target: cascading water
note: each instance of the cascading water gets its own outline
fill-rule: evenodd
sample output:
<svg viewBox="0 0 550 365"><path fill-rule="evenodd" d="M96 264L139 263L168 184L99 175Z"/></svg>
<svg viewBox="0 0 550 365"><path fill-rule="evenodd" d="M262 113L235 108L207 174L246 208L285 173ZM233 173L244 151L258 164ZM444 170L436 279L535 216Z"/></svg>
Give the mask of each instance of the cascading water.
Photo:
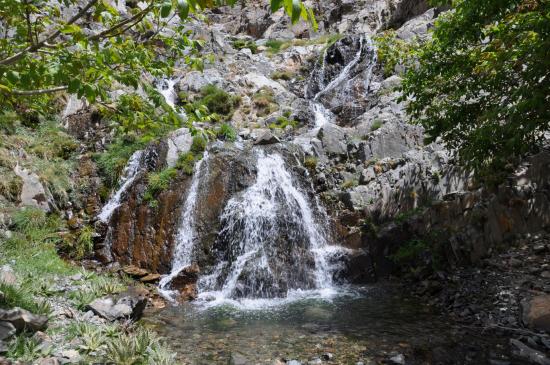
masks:
<svg viewBox="0 0 550 365"><path fill-rule="evenodd" d="M175 90L175 86L178 80L179 79L173 79L167 78L160 81L157 86L157 90L165 99L166 103L174 109L176 108L176 98L177 96Z"/></svg>
<svg viewBox="0 0 550 365"><path fill-rule="evenodd" d="M120 206L122 198L137 176L139 171L141 160L143 153L142 149L133 153L123 171L120 186L117 191L113 194L109 200L103 207L98 217L100 221L107 223L115 210Z"/></svg>
<svg viewBox="0 0 550 365"><path fill-rule="evenodd" d="M356 101L351 91L355 80L360 77L364 79L363 86L366 91L368 89L377 60L377 55L372 41L367 35L361 35L356 41L347 46L350 48L357 48L354 54L350 54L343 51L344 45L338 42L333 45L334 51L330 48L325 50L323 56L319 61L306 86L305 94L311 101L315 117L315 127L321 127L327 123L331 123L335 118L325 105L327 101L332 107L337 106L341 107L346 104L352 104ZM330 100L323 101L325 98L329 99L334 96L334 103Z"/></svg>
<svg viewBox="0 0 550 365"><path fill-rule="evenodd" d="M221 216L222 228L216 243L218 262L212 270L199 280L199 297L215 303L228 301L239 302L270 298L287 298L298 292L306 290L331 290L333 286L332 277L334 268L329 259L339 249L328 244L324 227L316 216L315 208L295 184L290 173L286 169L282 155L275 153L267 155L260 150L257 157L257 178L255 183L243 192L230 199ZM265 306L265 300L259 300Z"/></svg>
<svg viewBox="0 0 550 365"><path fill-rule="evenodd" d="M201 177L206 174L208 166L208 152L205 152L203 158L195 164L191 185L183 207L183 213L178 231L176 237L176 243L174 255L172 261L172 268L170 273L161 280L159 286L162 293L169 298L173 298L174 292L168 289L170 283L182 270L191 265L191 261L193 250L195 243L195 211L199 194L199 186Z"/></svg>

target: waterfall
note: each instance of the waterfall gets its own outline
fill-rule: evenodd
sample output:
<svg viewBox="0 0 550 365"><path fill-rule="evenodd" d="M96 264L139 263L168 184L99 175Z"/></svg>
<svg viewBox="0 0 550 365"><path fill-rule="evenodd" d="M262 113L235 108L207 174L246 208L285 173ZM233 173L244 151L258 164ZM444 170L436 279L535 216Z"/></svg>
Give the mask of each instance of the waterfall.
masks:
<svg viewBox="0 0 550 365"><path fill-rule="evenodd" d="M177 96L175 90L175 86L178 80L179 79L175 79L165 78L158 83L157 90L163 96L165 100L168 105L175 109L176 98Z"/></svg>
<svg viewBox="0 0 550 365"><path fill-rule="evenodd" d="M338 86L344 82L348 82L350 79L349 75L351 70L360 62L363 51L363 44L365 40L365 36L361 36L359 48L355 56L341 71L337 76L326 85L318 92L317 92L313 98L313 100L318 100L320 96L324 94ZM325 50L325 54L323 58L320 75L321 75L320 81L324 83L325 75L325 68L326 56L327 52Z"/></svg>
<svg viewBox="0 0 550 365"><path fill-rule="evenodd" d="M339 249L334 246L330 246L326 240L326 222L319 222L314 209L302 191L297 187L280 154L274 153L266 155L261 149L257 154L257 178L255 183L243 192L231 198L228 202L221 216L222 228L218 238L218 262L208 275L201 277L199 284L199 298L216 301L284 298L297 291L329 289L333 288L332 275L334 268L329 259Z"/></svg>
<svg viewBox="0 0 550 365"><path fill-rule="evenodd" d="M321 100L330 93L334 93L338 105L352 104L356 102L352 94L353 82L358 76L364 78L364 88L368 91L374 68L377 62L377 55L372 41L367 35L361 35L358 40L358 46L352 58L350 53L347 61L345 47L340 41L331 46L336 48L338 52L338 57L328 51L332 48L326 49L317 64L306 87L305 92L306 97L310 99L315 118L315 126L320 127L327 123L331 123L335 119L333 114L322 104L327 102L327 100ZM363 70L361 65L365 61L367 62ZM341 66L336 74L333 73ZM342 65L341 62L347 62Z"/></svg>
<svg viewBox="0 0 550 365"><path fill-rule="evenodd" d="M321 103L316 101L312 101L313 105L315 121L315 126L317 127L321 127L329 123L332 123L334 119L334 115L322 104Z"/></svg>
<svg viewBox="0 0 550 365"><path fill-rule="evenodd" d="M185 268L191 265L191 260L194 246L195 232L195 218L197 202L199 194L199 185L201 177L205 172L202 168L203 164L207 169L208 152L205 152L203 158L195 164L191 184L183 207L183 211L180 225L176 235L175 246L175 250L172 261L172 267L171 272L160 281L160 290L168 297L172 296L172 291L166 289L169 283Z"/></svg>
<svg viewBox="0 0 550 365"><path fill-rule="evenodd" d="M143 153L142 149L133 153L123 171L120 183L120 187L118 189L111 197L107 203L105 204L97 218L104 223L108 223L109 220L114 211L120 206L122 198L137 176L139 171L141 160Z"/></svg>

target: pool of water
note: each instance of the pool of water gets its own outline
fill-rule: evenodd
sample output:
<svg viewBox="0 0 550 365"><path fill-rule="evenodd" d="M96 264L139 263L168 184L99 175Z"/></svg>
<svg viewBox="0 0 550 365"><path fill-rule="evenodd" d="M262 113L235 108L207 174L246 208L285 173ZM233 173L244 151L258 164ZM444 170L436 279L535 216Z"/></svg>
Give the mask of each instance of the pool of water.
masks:
<svg viewBox="0 0 550 365"><path fill-rule="evenodd" d="M214 305L205 303L187 304L147 313L147 322L164 336L186 364L228 364L229 359L236 354L251 364L278 364L290 360L297 360L305 364L318 358L327 364L379 363L402 353L408 363L479 364L488 363L489 359L505 359L505 340L466 330L455 325L446 318L433 313L424 305L402 296L395 290L375 287L355 288L331 297L302 298L291 301L277 301L270 303L226 303Z"/></svg>

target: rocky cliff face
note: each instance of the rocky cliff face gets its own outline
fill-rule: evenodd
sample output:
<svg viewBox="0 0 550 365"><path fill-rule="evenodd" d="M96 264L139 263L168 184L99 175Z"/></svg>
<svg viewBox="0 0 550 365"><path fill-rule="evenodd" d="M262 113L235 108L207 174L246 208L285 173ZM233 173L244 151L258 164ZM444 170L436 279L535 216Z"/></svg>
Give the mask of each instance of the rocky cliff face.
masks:
<svg viewBox="0 0 550 365"><path fill-rule="evenodd" d="M396 88L400 85L399 64L392 76L384 78L371 37L382 28L397 27L396 36L406 42L426 38L439 10L428 9L425 2L404 0L326 3L317 7L321 32L340 31L342 38L330 45L302 25L289 26L281 14L269 15L267 7L258 4L243 13L238 6L211 13L215 26L195 22L190 28L206 41L205 51L212 51L217 57L203 72L182 72L175 81L175 93L198 96L205 85L214 85L240 97L240 103L230 117L230 123L238 129L240 140L237 144L217 144L210 148L206 173L201 179L196 211L196 240L199 246L194 259L203 268L213 267L219 249L223 210L230 198L254 184L256 173L251 152L254 144L275 144L264 148L279 150L308 162L309 174L291 158L285 160L305 186L313 182L315 191L332 218L335 242L354 250L345 260L346 268L337 275L351 281L372 281L389 274L396 268L389 256L410 240L429 237L445 247L442 253L446 260L455 263L474 262L518 233L539 230L547 226L548 178L545 173L550 157L544 152L531 158L507 183L494 190L476 186L468 173L456 166L450 153L438 144L424 145L422 128L409 124ZM174 148L180 153L189 148L188 142L169 140L149 147L145 154L142 171L129 188L121 204L113 213L98 251L104 260L136 265L160 273L170 272L178 226L181 222L182 207L189 192L191 177L181 172L158 197L158 207L152 207L142 199L146 186L146 172L160 170L174 161ZM258 44L257 50L238 45L248 41ZM270 48L269 38L280 41L278 49ZM278 128L282 119L293 121Z"/></svg>

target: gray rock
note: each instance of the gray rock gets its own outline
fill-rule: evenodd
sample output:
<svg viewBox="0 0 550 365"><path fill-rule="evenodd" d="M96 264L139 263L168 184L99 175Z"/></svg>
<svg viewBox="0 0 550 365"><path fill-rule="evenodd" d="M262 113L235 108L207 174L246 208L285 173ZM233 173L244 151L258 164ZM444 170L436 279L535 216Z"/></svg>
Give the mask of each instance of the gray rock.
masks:
<svg viewBox="0 0 550 365"><path fill-rule="evenodd" d="M55 357L49 357L47 358L42 358L37 360L35 364L38 365L59 365L60 363L60 361Z"/></svg>
<svg viewBox="0 0 550 365"><path fill-rule="evenodd" d="M523 323L530 328L543 331L550 332L550 295L541 295L529 299L525 299L521 302L522 316Z"/></svg>
<svg viewBox="0 0 550 365"><path fill-rule="evenodd" d="M515 348L514 355L527 360L534 364L543 365L550 365L550 360L543 353L533 349L524 344L520 341L515 339L511 339L510 342Z"/></svg>
<svg viewBox="0 0 550 365"><path fill-rule="evenodd" d="M279 143L280 139L274 135L268 130L267 130L262 133L256 137L254 144L257 145L265 145Z"/></svg>
<svg viewBox="0 0 550 365"><path fill-rule="evenodd" d="M300 361L296 360L290 360L285 363L288 365L302 365L302 363Z"/></svg>
<svg viewBox="0 0 550 365"><path fill-rule="evenodd" d="M398 354L396 355L391 357L390 360L391 362L395 364L404 365L405 363L405 358L403 354Z"/></svg>
<svg viewBox="0 0 550 365"><path fill-rule="evenodd" d="M176 165L178 158L180 154L185 153L189 151L191 147L193 138L188 128L181 128L169 134L166 140L167 141L168 149L166 157L166 162L169 167L173 167Z"/></svg>
<svg viewBox="0 0 550 365"><path fill-rule="evenodd" d="M40 181L38 175L17 165L14 169L15 174L23 180L23 184L20 197L21 205L24 206L30 206L39 208L47 212L51 211L49 203L51 194L47 193Z"/></svg>
<svg viewBox="0 0 550 365"><path fill-rule="evenodd" d="M8 322L16 329L17 333L24 331L29 331L34 332L45 329L47 325L48 319L46 316L32 314L30 312L20 308L15 308L10 310L4 310L0 309L0 322Z"/></svg>
<svg viewBox="0 0 550 365"><path fill-rule="evenodd" d="M8 345L4 342L0 340L0 354L1 354L5 353L9 351L9 349ZM1 357L0 359L1 361Z"/></svg>
<svg viewBox="0 0 550 365"><path fill-rule="evenodd" d="M96 299L86 307L97 315L110 321L122 319L127 319L138 320L142 315L146 305L146 300L144 297L131 295L132 294L123 293L116 300L110 297Z"/></svg>
<svg viewBox="0 0 550 365"><path fill-rule="evenodd" d="M10 322L4 321L0 321L0 341L2 341L11 337L16 334L16 329Z"/></svg>
<svg viewBox="0 0 550 365"><path fill-rule="evenodd" d="M66 350L62 350L60 354L62 358L62 363L70 363L74 364L79 363L81 362L82 358L78 351L73 349L70 349Z"/></svg>
<svg viewBox="0 0 550 365"><path fill-rule="evenodd" d="M197 71L188 72L178 83L175 88L179 91L197 93L201 91L201 89L210 84L213 84L219 87L223 85L223 79L221 75L218 70L214 69L208 69L203 72Z"/></svg>
<svg viewBox="0 0 550 365"><path fill-rule="evenodd" d="M12 286L17 285L17 278L12 268L8 265L5 265L0 268L0 282Z"/></svg>
<svg viewBox="0 0 550 365"><path fill-rule="evenodd" d="M346 134L343 128L341 128L333 124L328 124L319 129L318 137L321 141L324 151L329 155L346 155L347 151Z"/></svg>
<svg viewBox="0 0 550 365"><path fill-rule="evenodd" d="M372 167L368 167L367 169L362 170L360 175L359 182L359 183L363 185L368 183L376 178L376 173L375 173L373 168Z"/></svg>
<svg viewBox="0 0 550 365"><path fill-rule="evenodd" d="M247 365L252 363L246 358L246 357L241 354L237 353L231 353L231 356L229 360L229 365Z"/></svg>

